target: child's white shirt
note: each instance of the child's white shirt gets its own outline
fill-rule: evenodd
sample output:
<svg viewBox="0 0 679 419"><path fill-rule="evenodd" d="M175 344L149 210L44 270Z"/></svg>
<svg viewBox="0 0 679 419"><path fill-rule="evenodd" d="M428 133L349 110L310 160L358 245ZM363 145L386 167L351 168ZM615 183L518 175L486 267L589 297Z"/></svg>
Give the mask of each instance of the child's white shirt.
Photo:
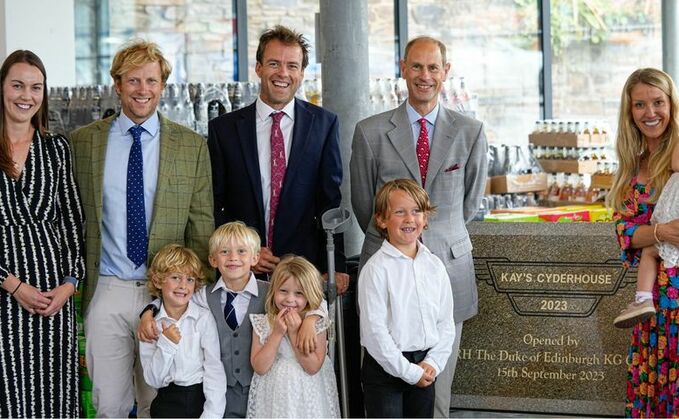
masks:
<svg viewBox="0 0 679 419"><path fill-rule="evenodd" d="M386 372L411 384L416 384L424 373L421 367L408 361L401 353L429 349L424 361L433 367L438 375L444 368L450 356L455 337L452 290L449 278L442 262L422 244L418 244L418 251L414 259L405 255L385 239L382 246L367 262L361 271L358 283L358 297L360 312L360 334L361 344Z"/></svg>
<svg viewBox="0 0 679 419"><path fill-rule="evenodd" d="M203 391L206 399L201 417L222 417L226 407L226 379L220 355L220 345L215 321L210 311L189 301L186 312L177 320L170 318L162 305L155 319L158 330L162 332L162 321L167 326L175 323L181 332L180 342L176 345L162 333L155 343L140 342L140 356L143 368L145 381L154 388L161 388L173 383L182 386L188 386L203 382Z"/></svg>

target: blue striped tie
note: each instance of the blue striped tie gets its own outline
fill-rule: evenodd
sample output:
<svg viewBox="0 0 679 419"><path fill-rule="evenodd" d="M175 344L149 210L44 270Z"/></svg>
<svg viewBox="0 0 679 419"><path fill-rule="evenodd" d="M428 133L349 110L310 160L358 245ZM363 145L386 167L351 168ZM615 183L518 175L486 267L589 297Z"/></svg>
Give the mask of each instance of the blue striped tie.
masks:
<svg viewBox="0 0 679 419"><path fill-rule="evenodd" d="M146 262L148 241L146 227L143 170L143 162L141 144L141 135L144 130L141 126L135 125L128 130L132 134L133 142L130 151L127 175L127 256L134 263L135 267L139 267Z"/></svg>
<svg viewBox="0 0 679 419"><path fill-rule="evenodd" d="M226 303L224 307L224 314L226 322L231 329L234 330L238 328L238 324L236 316L235 309L233 305L233 302L238 293L235 292L227 291L227 299Z"/></svg>

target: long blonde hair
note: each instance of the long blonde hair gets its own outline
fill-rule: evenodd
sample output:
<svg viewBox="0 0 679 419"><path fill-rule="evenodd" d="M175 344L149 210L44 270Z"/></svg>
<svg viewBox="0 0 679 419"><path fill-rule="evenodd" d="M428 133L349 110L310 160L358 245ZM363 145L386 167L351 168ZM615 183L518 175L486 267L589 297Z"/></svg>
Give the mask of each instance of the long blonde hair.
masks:
<svg viewBox="0 0 679 419"><path fill-rule="evenodd" d="M674 82L668 74L660 70L652 68L643 68L635 71L628 78L622 90L616 146L616 151L619 163L619 167L614 179L612 187L606 199L607 205L618 212L625 212L624 200L630 187L631 179L638 174L641 156L649 154L648 146L639 129L633 121L631 109L632 104L631 91L637 84L642 83L658 88L668 96L670 104L669 124L660 139L657 149L648 156L649 184L653 186L654 192L651 197L652 203L656 200L672 172L671 165L672 151L678 143L679 129L679 122L676 114L679 109L679 99Z"/></svg>
<svg viewBox="0 0 679 419"><path fill-rule="evenodd" d="M265 309L269 323L273 325L279 310L275 302L275 294L289 278L293 278L298 281L303 294L307 301L307 305L301 313L302 318L307 311L318 309L323 299L323 292L321 284L322 279L319 271L307 260L300 256L289 255L283 258L276 267L273 272L270 286L267 293L265 304Z"/></svg>

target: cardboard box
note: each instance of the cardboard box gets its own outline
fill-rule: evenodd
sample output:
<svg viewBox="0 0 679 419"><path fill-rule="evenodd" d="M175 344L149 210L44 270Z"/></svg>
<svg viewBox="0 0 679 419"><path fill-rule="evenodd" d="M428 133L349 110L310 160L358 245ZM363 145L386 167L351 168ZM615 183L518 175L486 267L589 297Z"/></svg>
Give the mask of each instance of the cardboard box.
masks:
<svg viewBox="0 0 679 419"><path fill-rule="evenodd" d="M491 189L493 194L502 193L509 193L532 192L546 190L548 187L548 178L546 173L535 173L537 174L514 175L495 176L491 178Z"/></svg>
<svg viewBox="0 0 679 419"><path fill-rule="evenodd" d="M529 134L529 143L539 146L574 147L581 147L604 146L607 142L607 134L577 134L568 132L560 133L562 132L555 133L549 132L547 133L533 133Z"/></svg>
<svg viewBox="0 0 679 419"><path fill-rule="evenodd" d="M538 161L545 172L552 173L562 172L563 173L574 173L578 174L593 173L597 172L597 164L598 160L584 160L562 159L539 159Z"/></svg>
<svg viewBox="0 0 679 419"><path fill-rule="evenodd" d="M612 186L614 175L612 174L592 174L591 184L593 187L601 189L610 189Z"/></svg>
<svg viewBox="0 0 679 419"><path fill-rule="evenodd" d="M500 213L496 214L489 214L484 217L484 221L489 222L539 222L541 221L537 215L531 214L505 213Z"/></svg>
<svg viewBox="0 0 679 419"><path fill-rule="evenodd" d="M590 221L590 214L588 210L567 210L553 209L537 215L540 219L546 222L577 222Z"/></svg>

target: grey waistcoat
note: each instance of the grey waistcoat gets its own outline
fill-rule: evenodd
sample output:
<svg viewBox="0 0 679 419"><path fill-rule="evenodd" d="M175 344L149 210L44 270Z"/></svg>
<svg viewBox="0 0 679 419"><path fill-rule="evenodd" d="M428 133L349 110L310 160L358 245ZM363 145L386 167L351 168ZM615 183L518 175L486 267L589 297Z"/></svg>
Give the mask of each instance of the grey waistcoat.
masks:
<svg viewBox="0 0 679 419"><path fill-rule="evenodd" d="M227 385L232 386L237 383L244 387L249 386L253 375L253 371L250 361L250 357L252 337L252 327L248 314L262 314L266 311L264 305L269 283L257 279L258 296L251 295L247 313L239 327L234 331L227 325L221 305L221 292L211 292L216 284L212 286L207 294L208 305L216 321L221 350L221 357L227 379Z"/></svg>

